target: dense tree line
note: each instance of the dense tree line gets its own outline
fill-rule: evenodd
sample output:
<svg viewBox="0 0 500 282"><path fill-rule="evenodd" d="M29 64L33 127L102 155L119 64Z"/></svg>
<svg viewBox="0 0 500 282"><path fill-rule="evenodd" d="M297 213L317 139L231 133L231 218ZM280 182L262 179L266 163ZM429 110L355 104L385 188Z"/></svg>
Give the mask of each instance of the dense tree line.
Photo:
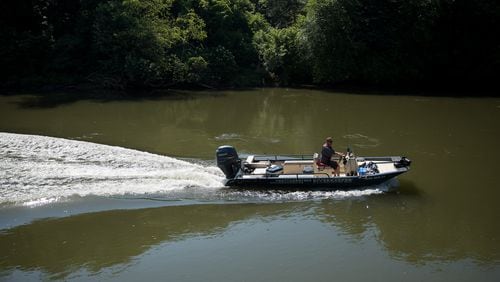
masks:
<svg viewBox="0 0 500 282"><path fill-rule="evenodd" d="M28 85L91 83L98 86L123 89L137 87L184 87L200 85L210 87L313 84L326 85L349 83L356 85L412 87L438 85L445 87L494 87L500 75L500 3L495 0L198 0L3 0L0 4L0 84L5 87L20 87Z"/></svg>

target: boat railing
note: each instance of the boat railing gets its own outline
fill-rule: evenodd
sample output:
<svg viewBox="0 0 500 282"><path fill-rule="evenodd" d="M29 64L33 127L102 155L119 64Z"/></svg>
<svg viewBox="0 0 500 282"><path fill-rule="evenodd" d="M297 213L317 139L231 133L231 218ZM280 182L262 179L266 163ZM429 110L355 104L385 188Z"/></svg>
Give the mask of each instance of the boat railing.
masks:
<svg viewBox="0 0 500 282"><path fill-rule="evenodd" d="M257 161L278 161L297 160L313 160L313 159L312 155L306 155L300 154L302 155L254 155L254 160Z"/></svg>
<svg viewBox="0 0 500 282"><path fill-rule="evenodd" d="M307 154L308 155L302 154L290 155L286 154L288 155L251 155L253 156L255 161L277 161L298 160L314 160L313 155ZM395 156L385 156L381 157L360 157L356 158L362 161L366 161L387 162L395 162L401 159L403 157ZM335 159L341 159L335 156L334 156Z"/></svg>

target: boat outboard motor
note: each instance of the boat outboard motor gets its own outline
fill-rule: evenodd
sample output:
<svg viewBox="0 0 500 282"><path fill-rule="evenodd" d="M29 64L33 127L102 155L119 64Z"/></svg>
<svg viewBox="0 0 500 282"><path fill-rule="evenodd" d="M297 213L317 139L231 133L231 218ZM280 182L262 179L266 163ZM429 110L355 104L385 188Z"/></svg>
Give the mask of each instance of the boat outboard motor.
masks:
<svg viewBox="0 0 500 282"><path fill-rule="evenodd" d="M235 177L238 172L241 168L241 162L234 147L226 145L224 146L220 146L216 151L217 166L221 169L226 176L227 179L231 179Z"/></svg>

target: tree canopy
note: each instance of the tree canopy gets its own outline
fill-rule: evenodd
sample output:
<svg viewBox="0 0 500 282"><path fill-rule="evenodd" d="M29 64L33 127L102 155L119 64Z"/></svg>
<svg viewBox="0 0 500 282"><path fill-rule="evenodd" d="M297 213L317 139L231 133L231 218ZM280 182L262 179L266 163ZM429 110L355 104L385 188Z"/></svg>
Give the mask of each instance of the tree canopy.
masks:
<svg viewBox="0 0 500 282"><path fill-rule="evenodd" d="M25 85L92 83L100 87L118 88L183 87L198 85L213 87L228 87L272 85L332 85L343 83L358 85L410 87L438 85L442 87L495 87L500 71L500 2L491 0L204 0L4 0L0 4L0 84L5 87L21 87Z"/></svg>

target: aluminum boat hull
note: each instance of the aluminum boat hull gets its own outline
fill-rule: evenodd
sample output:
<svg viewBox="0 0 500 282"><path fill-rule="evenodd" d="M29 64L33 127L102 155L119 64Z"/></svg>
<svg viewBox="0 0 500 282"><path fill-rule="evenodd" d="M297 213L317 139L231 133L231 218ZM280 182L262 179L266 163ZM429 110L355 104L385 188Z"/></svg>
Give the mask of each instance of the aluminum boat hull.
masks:
<svg viewBox="0 0 500 282"><path fill-rule="evenodd" d="M244 188L265 189L305 190L347 190L362 187L369 188L369 186L380 185L409 170L405 168L396 172L359 176L344 176L324 178L300 178L299 176L295 177L284 178L277 176L265 176L257 178L244 178L240 177L231 179L225 179L224 186Z"/></svg>

